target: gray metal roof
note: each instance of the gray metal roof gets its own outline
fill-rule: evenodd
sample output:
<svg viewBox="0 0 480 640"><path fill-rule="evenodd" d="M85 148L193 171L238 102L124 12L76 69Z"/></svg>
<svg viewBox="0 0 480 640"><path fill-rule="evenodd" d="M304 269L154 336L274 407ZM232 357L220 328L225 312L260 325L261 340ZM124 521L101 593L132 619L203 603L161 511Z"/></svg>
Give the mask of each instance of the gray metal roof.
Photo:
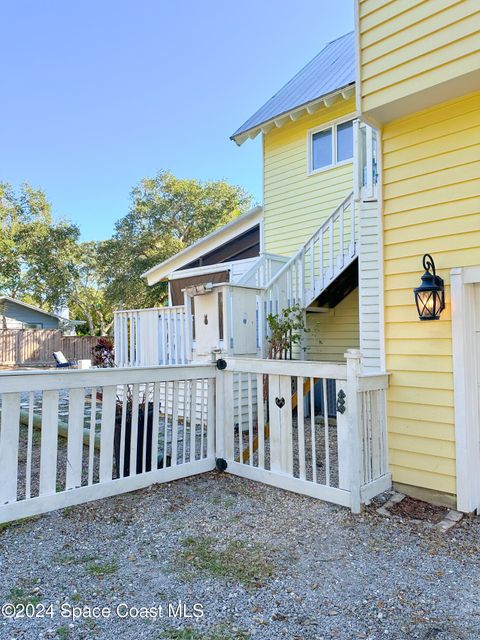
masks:
<svg viewBox="0 0 480 640"><path fill-rule="evenodd" d="M354 32L350 32L327 44L322 51L301 70L240 127L231 137L232 139L298 107L302 106L345 87L355 82L355 63Z"/></svg>

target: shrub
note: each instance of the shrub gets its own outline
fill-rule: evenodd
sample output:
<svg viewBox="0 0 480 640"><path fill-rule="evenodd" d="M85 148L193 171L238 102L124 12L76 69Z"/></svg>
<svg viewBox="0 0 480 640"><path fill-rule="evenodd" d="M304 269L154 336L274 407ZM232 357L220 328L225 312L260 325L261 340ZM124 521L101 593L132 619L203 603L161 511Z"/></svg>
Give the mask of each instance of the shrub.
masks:
<svg viewBox="0 0 480 640"><path fill-rule="evenodd" d="M114 347L113 340L108 337L101 337L92 349L92 364L97 367L104 368L115 367L114 352Z"/></svg>

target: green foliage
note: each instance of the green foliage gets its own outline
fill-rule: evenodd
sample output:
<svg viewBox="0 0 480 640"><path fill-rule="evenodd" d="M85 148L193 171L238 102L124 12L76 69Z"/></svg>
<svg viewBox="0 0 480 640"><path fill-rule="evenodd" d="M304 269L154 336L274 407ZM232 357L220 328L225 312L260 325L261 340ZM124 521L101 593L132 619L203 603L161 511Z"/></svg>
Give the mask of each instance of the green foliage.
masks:
<svg viewBox="0 0 480 640"><path fill-rule="evenodd" d="M63 626L58 627L56 631L56 637L60 640L67 640L70 636L70 632L68 627L63 625Z"/></svg>
<svg viewBox="0 0 480 640"><path fill-rule="evenodd" d="M191 179L181 179L166 171L161 171L155 177L142 179L131 193L131 207L129 213L117 222L113 237L99 245L99 258L103 266L103 275L107 284L106 294L108 299L127 308L146 307L164 303L167 297L167 287L162 283L149 288L141 274L157 264L162 262L217 228L231 220L251 205L251 199L242 188L230 185L225 180L204 182Z"/></svg>
<svg viewBox="0 0 480 640"><path fill-rule="evenodd" d="M35 594L28 593L21 587L15 586L10 589L7 601L15 605L22 605L26 606L30 604L34 606L40 603L42 599L39 595Z"/></svg>
<svg viewBox="0 0 480 640"><path fill-rule="evenodd" d="M89 574L95 576L102 577L106 575L114 574L118 571L119 567L118 562L114 561L102 563L95 561L87 564L86 569Z"/></svg>
<svg viewBox="0 0 480 640"><path fill-rule="evenodd" d="M1 533L10 529L22 527L36 521L40 519L40 516L31 516L24 518L15 520L2 523L0 523L0 533Z"/></svg>
<svg viewBox="0 0 480 640"><path fill-rule="evenodd" d="M0 291L10 296L32 301L50 311L67 303L72 280L75 276L77 246L79 235L78 227L66 221L53 221L51 213L51 207L43 191L34 189L27 184L23 184L17 195L10 184L0 183Z"/></svg>
<svg viewBox="0 0 480 640"><path fill-rule="evenodd" d="M99 259L99 248L101 243L95 242L85 242L78 245L77 260L77 267L75 277L72 281L70 296L70 309L72 317L76 319L85 320L87 324L80 326L80 332L86 333L90 335L105 335L110 331L113 321L113 310L114 302L107 299L105 292L105 281L102 275L103 266Z"/></svg>
<svg viewBox="0 0 480 640"><path fill-rule="evenodd" d="M160 638L164 638L170 640L249 640L250 637L247 633L237 629L233 629L229 624L219 624L205 631L190 627L181 629L166 629L161 633Z"/></svg>
<svg viewBox="0 0 480 640"><path fill-rule="evenodd" d="M272 576L274 571L272 564L266 557L263 548L252 544L248 545L240 541L231 541L223 548L218 548L215 544L215 540L209 537L187 537L183 542L184 549L177 558L178 563L185 576L195 578L198 572L225 580L233 580L243 584L248 587L259 586L266 579Z"/></svg>
<svg viewBox="0 0 480 640"><path fill-rule="evenodd" d="M251 206L251 199L245 191L222 180L205 182L178 178L169 172L162 171L152 178L145 178L132 190L130 212L116 223L114 235L108 240L97 242L80 242L78 227L65 220L54 221L45 193L24 183L17 193L8 183L0 183L0 292L52 311L64 306L69 306L71 318L85 320L85 325L79 327L79 332L103 336L111 332L114 308L140 308L163 304L167 299L167 288L165 282L149 287L141 276L146 270L174 255L200 238L229 221Z"/></svg>
<svg viewBox="0 0 480 640"><path fill-rule="evenodd" d="M302 309L299 305L295 305L284 309L278 314L269 314L267 320L269 331L268 341L269 349L268 357L274 359L286 359L292 356L292 352L294 345L299 344L304 333L308 331L305 325L304 314Z"/></svg>

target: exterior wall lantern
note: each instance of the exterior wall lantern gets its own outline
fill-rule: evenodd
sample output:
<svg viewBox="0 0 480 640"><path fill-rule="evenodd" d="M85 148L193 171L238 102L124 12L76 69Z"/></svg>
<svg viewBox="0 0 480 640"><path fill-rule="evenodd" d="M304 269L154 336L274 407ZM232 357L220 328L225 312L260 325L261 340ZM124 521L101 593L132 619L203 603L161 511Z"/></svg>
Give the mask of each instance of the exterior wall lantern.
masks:
<svg viewBox="0 0 480 640"><path fill-rule="evenodd" d="M436 275L435 264L431 254L425 254L423 257L423 265L425 272L421 278L422 282L420 286L414 289L415 300L420 320L439 320L441 311L445 308L444 282L441 277Z"/></svg>

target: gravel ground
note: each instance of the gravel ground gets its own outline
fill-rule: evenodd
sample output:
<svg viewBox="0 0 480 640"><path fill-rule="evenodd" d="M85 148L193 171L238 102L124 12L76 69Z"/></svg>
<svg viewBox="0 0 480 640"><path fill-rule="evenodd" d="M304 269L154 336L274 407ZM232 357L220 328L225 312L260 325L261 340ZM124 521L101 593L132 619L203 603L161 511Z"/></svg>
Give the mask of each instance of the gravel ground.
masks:
<svg viewBox="0 0 480 640"><path fill-rule="evenodd" d="M76 507L1 528L0 601L16 603L18 613L29 602L37 614L46 606L43 618L0 619L0 639L37 639L41 638L127 640L157 639L198 640L281 640L413 638L447 640L480 638L480 518L467 518L444 535L429 524L379 516L372 505L360 516L353 516L346 509L223 474L211 473ZM70 617L73 607L109 607L111 617L93 618L92 608L74 623ZM157 607L146 617L122 617L130 607ZM161 604L163 616L156 615Z"/></svg>

